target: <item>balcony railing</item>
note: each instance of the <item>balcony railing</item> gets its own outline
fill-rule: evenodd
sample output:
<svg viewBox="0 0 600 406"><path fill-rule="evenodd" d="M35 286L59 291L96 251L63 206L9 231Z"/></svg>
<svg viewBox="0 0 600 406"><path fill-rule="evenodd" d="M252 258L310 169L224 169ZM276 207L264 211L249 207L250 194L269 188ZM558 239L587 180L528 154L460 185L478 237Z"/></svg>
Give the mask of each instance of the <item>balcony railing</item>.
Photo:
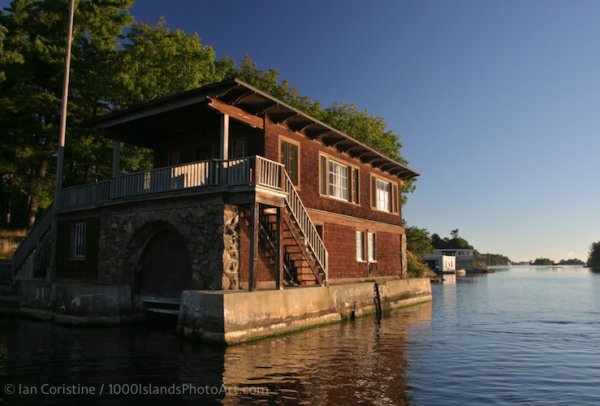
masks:
<svg viewBox="0 0 600 406"><path fill-rule="evenodd" d="M118 176L106 181L74 187L64 188L61 193L59 209L72 209L92 206L110 201L149 194L169 192L187 189L222 186L258 186L282 191L281 165L259 156L252 157L230 160L209 160L186 164L154 169L149 171L126 174Z"/></svg>

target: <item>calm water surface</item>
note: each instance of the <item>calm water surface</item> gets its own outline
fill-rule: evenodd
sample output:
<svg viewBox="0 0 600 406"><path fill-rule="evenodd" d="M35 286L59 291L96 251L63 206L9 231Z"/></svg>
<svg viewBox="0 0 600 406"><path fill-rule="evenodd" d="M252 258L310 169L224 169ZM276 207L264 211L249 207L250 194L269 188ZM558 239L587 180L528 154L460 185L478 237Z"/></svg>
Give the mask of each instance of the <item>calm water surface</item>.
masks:
<svg viewBox="0 0 600 406"><path fill-rule="evenodd" d="M142 326L102 329L78 329L31 321L0 319L0 404L120 404L126 403L140 404L168 400L202 404L213 403L236 404L265 403L416 405L475 404L600 404L600 276L581 268L545 268L513 267L485 276L459 278L457 285L433 285L434 302L391 313L378 322L372 317L227 349L182 341L169 328ZM8 395L5 385L14 385L16 391L34 387L40 392L76 385L75 391L95 390L96 395L80 396ZM110 391L147 391L158 389L187 391L178 395L110 395Z"/></svg>

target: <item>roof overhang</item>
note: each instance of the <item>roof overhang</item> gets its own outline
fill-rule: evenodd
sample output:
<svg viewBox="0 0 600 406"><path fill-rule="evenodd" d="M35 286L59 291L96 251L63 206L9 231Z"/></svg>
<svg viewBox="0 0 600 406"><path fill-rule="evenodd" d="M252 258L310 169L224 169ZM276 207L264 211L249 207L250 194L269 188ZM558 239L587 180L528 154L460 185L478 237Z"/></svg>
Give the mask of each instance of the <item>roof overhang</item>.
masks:
<svg viewBox="0 0 600 406"><path fill-rule="evenodd" d="M286 126L291 130L302 134L311 139L319 141L342 152L402 179L410 179L419 175L419 173L401 163L387 157L348 135L270 95L238 79L231 79L159 99L121 111L117 111L89 121L87 125L100 129L106 130L147 118L199 104L210 106L212 100L216 99L258 117L268 117L272 122Z"/></svg>

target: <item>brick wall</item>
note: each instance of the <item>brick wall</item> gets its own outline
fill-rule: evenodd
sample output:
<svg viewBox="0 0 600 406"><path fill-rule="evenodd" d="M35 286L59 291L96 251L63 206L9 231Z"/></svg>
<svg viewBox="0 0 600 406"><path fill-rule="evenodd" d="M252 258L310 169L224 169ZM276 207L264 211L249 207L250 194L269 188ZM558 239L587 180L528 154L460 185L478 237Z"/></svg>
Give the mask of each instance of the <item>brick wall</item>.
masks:
<svg viewBox="0 0 600 406"><path fill-rule="evenodd" d="M401 215L378 211L371 208L370 197L370 175L373 174L400 185L400 179L384 172L349 156L341 153L331 147L327 147L319 141L311 140L280 125L276 125L265 119L265 157L274 161L280 162L279 153L279 140L282 136L298 142L300 146L300 184L297 191L306 207L377 221L389 224L402 225ZM320 151L343 163L357 167L360 173L359 178L359 191L360 199L358 205L319 195L319 155Z"/></svg>

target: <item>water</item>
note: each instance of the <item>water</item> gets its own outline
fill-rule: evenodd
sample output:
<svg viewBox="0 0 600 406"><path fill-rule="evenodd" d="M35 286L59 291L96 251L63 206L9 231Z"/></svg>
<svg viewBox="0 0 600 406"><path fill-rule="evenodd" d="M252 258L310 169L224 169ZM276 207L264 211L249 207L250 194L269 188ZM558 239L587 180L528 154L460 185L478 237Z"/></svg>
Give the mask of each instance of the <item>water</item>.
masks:
<svg viewBox="0 0 600 406"><path fill-rule="evenodd" d="M433 285L434 302L391 313L378 322L371 317L254 343L225 348L192 343L179 339L170 328L146 326L102 329L79 329L32 321L0 318L0 403L9 404L120 404L124 403L146 404L150 401L175 400L196 404L249 404L262 403L416 405L462 404L600 404L600 276L580 268L542 268L515 267L486 276L458 278L458 285ZM65 391L69 388L79 394L96 390L94 395L40 395L41 391ZM136 393L145 391L172 390L163 395L123 395L127 391ZM22 392L21 396L6 394L6 385L12 385ZM37 388L38 395L23 394L29 388ZM111 390L121 395L109 395Z"/></svg>

